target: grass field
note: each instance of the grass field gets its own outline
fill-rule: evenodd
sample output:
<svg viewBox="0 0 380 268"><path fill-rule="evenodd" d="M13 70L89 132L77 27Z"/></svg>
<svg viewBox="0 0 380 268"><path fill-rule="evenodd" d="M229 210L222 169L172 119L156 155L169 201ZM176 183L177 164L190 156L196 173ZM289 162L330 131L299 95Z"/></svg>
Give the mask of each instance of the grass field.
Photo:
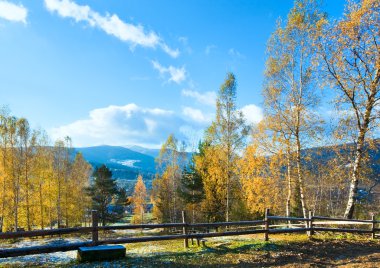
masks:
<svg viewBox="0 0 380 268"><path fill-rule="evenodd" d="M194 245L185 251L182 240L130 244L126 245L127 251L127 257L123 259L109 262L78 263L72 258L69 262L53 263L42 259L38 261L20 262L11 261L3 263L1 267L103 267L231 267L328 267L334 266L349 267L380 267L380 241L368 239L368 236L341 235L343 236L330 235L316 236L313 240L309 240L306 235L272 235L269 242L264 242L261 236L251 235L236 237L227 237L207 239L206 247L198 247ZM75 257L75 252L70 253Z"/></svg>

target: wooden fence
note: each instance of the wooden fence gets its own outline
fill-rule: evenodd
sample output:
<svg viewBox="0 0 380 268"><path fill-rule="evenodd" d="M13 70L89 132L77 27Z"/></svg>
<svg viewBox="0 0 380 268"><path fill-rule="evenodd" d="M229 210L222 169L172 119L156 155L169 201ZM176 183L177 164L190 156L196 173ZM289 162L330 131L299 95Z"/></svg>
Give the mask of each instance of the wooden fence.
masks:
<svg viewBox="0 0 380 268"><path fill-rule="evenodd" d="M264 220L248 221L226 222L204 223L187 223L185 212L182 212L182 223L144 224L134 224L111 226L98 226L98 215L96 211L92 211L92 227L87 227L65 228L59 229L30 231L10 232L0 233L0 239L12 239L21 238L60 235L78 233L92 233L91 241L62 244L64 245L48 245L19 248L0 249L0 258L66 251L76 250L80 247L89 246L94 246L106 244L120 244L155 241L183 239L185 248L189 247L188 239L201 239L209 237L232 236L263 233L265 241L268 241L270 234L305 232L311 237L317 231L369 234L375 239L376 233L380 231L376 226L380 221L376 221L374 216L369 220L352 220L348 219L313 216L309 212L309 218L270 216L269 209L266 209ZM136 237L126 237L114 239L99 240L99 231L110 230L145 229L156 229L173 228L182 230L180 234L160 235ZM366 225L370 228L353 228L331 227L322 227L327 225L329 226L354 225L354 227ZM205 229L215 228L215 232L199 232L199 229ZM231 230L231 226L240 227L244 227L244 229ZM226 227L221 231L216 230L220 227ZM275 225L275 222L283 223Z"/></svg>

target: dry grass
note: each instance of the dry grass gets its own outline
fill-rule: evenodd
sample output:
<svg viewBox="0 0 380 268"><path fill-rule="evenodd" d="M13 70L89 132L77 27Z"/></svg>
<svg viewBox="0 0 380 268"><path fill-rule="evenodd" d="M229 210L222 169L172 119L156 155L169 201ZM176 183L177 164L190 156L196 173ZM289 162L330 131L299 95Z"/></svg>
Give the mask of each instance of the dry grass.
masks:
<svg viewBox="0 0 380 268"><path fill-rule="evenodd" d="M127 251L127 258L110 262L100 262L79 264L73 261L58 266L63 267L200 267L288 267L329 267L333 266L348 267L380 267L380 241L368 239L368 236L361 236L347 235L343 236L329 235L318 235L313 240L309 240L306 235L288 234L290 235L272 235L269 242L263 242L262 236L254 235L235 237L226 237L207 239L206 247L191 246L187 251L183 247L183 241L167 241L131 244L126 245ZM9 263L7 265L14 267L21 266L29 266L48 267L57 266L57 263L27 263L22 265Z"/></svg>

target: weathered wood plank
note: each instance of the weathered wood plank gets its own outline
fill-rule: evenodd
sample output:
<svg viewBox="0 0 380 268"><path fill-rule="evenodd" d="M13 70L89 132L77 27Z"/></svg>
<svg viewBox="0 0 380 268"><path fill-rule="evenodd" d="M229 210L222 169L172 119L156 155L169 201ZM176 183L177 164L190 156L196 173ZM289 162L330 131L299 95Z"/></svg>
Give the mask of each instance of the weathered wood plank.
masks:
<svg viewBox="0 0 380 268"><path fill-rule="evenodd" d="M243 226L258 225L263 224L266 222L263 220L258 220L256 221L248 221L230 222L224 222L206 223L200 223L188 224L188 227L192 228L203 227L210 227L229 226Z"/></svg>
<svg viewBox="0 0 380 268"><path fill-rule="evenodd" d="M318 216L313 216L314 221L315 220L317 219L324 220L336 221L349 222L357 222L368 223L372 223L372 220L363 220L353 219L337 218L333 218Z"/></svg>
<svg viewBox="0 0 380 268"><path fill-rule="evenodd" d="M356 233L372 233L372 230L357 229L353 229L335 228L318 227L314 227L313 230L316 231L321 231L338 232Z"/></svg>
<svg viewBox="0 0 380 268"><path fill-rule="evenodd" d="M59 229L43 230L28 231L14 232L8 232L0 233L0 239L9 239L25 237L50 236L48 235L60 235L76 233L82 233L91 232L92 228L90 227L76 227L74 228L63 228Z"/></svg>
<svg viewBox="0 0 380 268"><path fill-rule="evenodd" d="M78 251L77 252L77 259L82 262L93 261L112 260L122 258L124 258L126 254L126 249L124 246L120 245L107 245L105 246L83 247L79 247Z"/></svg>
<svg viewBox="0 0 380 268"><path fill-rule="evenodd" d="M268 219L272 220L276 220L293 221L310 221L310 219L306 218L290 217L274 216L268 216Z"/></svg>
<svg viewBox="0 0 380 268"><path fill-rule="evenodd" d="M105 226L100 226L99 225L98 230L117 230L136 229L143 229L141 228L147 229L151 229L168 228L172 228L174 227L179 228L183 228L185 225L182 223L165 223L161 224L131 224L125 225Z"/></svg>
<svg viewBox="0 0 380 268"><path fill-rule="evenodd" d="M283 229L269 229L269 233L273 234L286 233L290 233L303 232L310 231L310 228L285 228Z"/></svg>

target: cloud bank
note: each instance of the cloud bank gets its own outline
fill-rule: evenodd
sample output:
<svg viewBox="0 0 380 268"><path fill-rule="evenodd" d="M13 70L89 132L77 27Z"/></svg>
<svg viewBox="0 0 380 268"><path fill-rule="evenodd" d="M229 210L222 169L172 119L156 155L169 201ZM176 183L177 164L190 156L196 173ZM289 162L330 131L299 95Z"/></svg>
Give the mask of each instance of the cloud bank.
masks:
<svg viewBox="0 0 380 268"><path fill-rule="evenodd" d="M142 25L136 25L122 21L116 14L110 14L102 15L92 9L87 5L79 5L73 1L69 0L44 0L46 8L51 12L55 13L64 18L71 18L78 22L86 22L92 27L96 27L102 30L106 33L115 37L124 42L129 43L132 49L137 46L154 48L159 47L170 56L175 58L179 56L179 52L178 49L175 50L169 47L155 32L151 31L147 32Z"/></svg>
<svg viewBox="0 0 380 268"><path fill-rule="evenodd" d="M26 22L28 11L24 6L20 4L20 5L15 4L5 1L0 1L0 18L10 21L15 22L20 22L25 24L28 22Z"/></svg>
<svg viewBox="0 0 380 268"><path fill-rule="evenodd" d="M174 133L180 140L186 140L185 134L181 132L181 128L188 125L187 121L172 111L155 108L153 109L140 107L133 103L122 106L117 106L113 105L103 108L95 109L90 111L88 119L78 120L70 124L51 129L50 133L53 139L58 139L67 136L73 137L74 146L90 146L106 144L109 145L126 145L130 144L148 147L158 147L167 138L169 134Z"/></svg>
<svg viewBox="0 0 380 268"><path fill-rule="evenodd" d="M145 108L132 103L121 106L111 105L107 107L91 110L87 118L75 121L69 124L54 128L49 131L51 136L55 140L69 135L73 140L74 146L80 147L85 146L106 145L116 145L120 146L133 144L150 148L158 148L167 138L170 134L174 134L178 139L190 143L199 141L203 134L203 130L211 123L215 115L214 113L205 113L204 111L190 107L183 107L182 112L178 113L168 110L157 108ZM258 123L262 118L262 111L260 107L251 104L243 107L241 110L246 118L248 123L253 124Z"/></svg>

